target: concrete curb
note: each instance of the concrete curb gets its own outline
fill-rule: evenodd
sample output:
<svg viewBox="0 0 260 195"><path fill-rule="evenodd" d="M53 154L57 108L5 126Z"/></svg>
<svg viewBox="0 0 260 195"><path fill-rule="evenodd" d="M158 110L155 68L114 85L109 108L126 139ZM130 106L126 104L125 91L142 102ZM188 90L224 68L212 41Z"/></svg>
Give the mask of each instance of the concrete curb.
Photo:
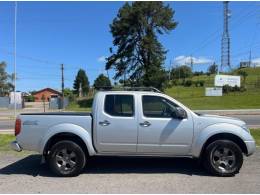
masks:
<svg viewBox="0 0 260 195"><path fill-rule="evenodd" d="M0 130L0 134L14 134L14 129L8 129L6 130Z"/></svg>

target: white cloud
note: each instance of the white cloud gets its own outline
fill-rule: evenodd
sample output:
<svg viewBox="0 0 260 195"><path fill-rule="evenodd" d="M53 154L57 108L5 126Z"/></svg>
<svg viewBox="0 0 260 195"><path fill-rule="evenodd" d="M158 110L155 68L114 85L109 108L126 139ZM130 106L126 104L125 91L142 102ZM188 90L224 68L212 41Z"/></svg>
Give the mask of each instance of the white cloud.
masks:
<svg viewBox="0 0 260 195"><path fill-rule="evenodd" d="M195 57L180 55L182 56L176 56L178 57L174 58L174 64L179 65L183 65L192 63L191 62L192 59L194 65L199 64L206 64L213 63L213 60L205 57Z"/></svg>
<svg viewBox="0 0 260 195"><path fill-rule="evenodd" d="M260 66L260 58L256 58L252 60L252 64L258 66Z"/></svg>
<svg viewBox="0 0 260 195"><path fill-rule="evenodd" d="M102 63L106 62L106 58L108 57L104 56L100 56L97 60L97 61Z"/></svg>

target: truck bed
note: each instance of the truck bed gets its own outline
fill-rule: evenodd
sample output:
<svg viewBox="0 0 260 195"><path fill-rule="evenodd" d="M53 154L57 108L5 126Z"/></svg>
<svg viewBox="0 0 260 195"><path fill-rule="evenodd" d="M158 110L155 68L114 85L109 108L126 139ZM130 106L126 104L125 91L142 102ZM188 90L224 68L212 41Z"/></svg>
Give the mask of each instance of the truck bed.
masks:
<svg viewBox="0 0 260 195"><path fill-rule="evenodd" d="M59 131L66 131L73 126L73 128L82 128L82 130L87 131L90 136L92 133L92 118L91 113L85 112L49 112L45 113L26 113L20 114L19 118L20 118L22 122L21 131L16 137L20 144L23 149L27 150L31 150L40 152L41 145L45 140L47 136L54 134L59 133Z"/></svg>

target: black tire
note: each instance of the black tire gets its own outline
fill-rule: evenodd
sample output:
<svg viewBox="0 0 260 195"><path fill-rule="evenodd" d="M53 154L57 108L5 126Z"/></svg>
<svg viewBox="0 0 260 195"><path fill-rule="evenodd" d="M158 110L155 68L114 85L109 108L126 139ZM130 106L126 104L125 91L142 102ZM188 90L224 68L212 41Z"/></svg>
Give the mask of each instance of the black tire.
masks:
<svg viewBox="0 0 260 195"><path fill-rule="evenodd" d="M66 140L62 141L60 141L53 145L51 148L49 155L47 156L47 160L50 168L57 176L70 177L79 175L85 166L86 162L86 156L84 152L80 146L76 143L72 141Z"/></svg>
<svg viewBox="0 0 260 195"><path fill-rule="evenodd" d="M238 173L243 163L243 154L240 148L237 144L232 141L228 140L216 140L208 145L205 150L203 156L203 164L205 169L209 172L214 175L221 176L233 176L237 173Z"/></svg>

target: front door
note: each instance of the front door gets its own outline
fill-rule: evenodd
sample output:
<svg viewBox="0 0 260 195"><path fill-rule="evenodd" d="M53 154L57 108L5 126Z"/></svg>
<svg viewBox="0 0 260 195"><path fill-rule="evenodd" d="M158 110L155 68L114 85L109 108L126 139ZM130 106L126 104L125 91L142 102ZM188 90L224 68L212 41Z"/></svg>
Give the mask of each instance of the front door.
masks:
<svg viewBox="0 0 260 195"><path fill-rule="evenodd" d="M137 153L145 153L173 155L186 155L189 153L192 141L193 133L193 125L192 116L187 112L187 118L181 119L174 116L174 112L176 112L179 106L173 102L163 97L155 95L154 96L148 95L141 96L142 107L140 116L139 121L139 129L138 140Z"/></svg>
<svg viewBox="0 0 260 195"><path fill-rule="evenodd" d="M113 153L119 153L123 152L124 154L129 153L136 153L137 147L137 122L136 111L135 104L136 106L134 95L130 94L124 94L120 95L116 94L106 94L104 98L104 102L100 105L103 107L98 110L103 110L98 114L96 128L97 126L97 148L98 152Z"/></svg>

